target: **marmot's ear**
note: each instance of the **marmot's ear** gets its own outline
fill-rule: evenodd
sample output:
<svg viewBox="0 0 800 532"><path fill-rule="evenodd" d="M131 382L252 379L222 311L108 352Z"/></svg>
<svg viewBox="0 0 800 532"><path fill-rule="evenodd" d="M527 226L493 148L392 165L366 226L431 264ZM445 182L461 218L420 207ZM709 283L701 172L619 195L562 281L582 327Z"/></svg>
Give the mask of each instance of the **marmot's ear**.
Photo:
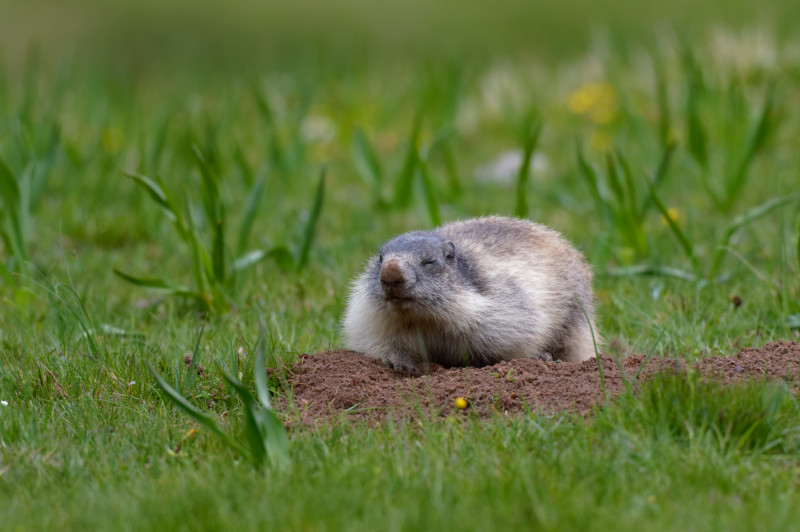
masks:
<svg viewBox="0 0 800 532"><path fill-rule="evenodd" d="M442 243L442 251L445 259L451 259L455 258L455 245L453 241L446 241Z"/></svg>

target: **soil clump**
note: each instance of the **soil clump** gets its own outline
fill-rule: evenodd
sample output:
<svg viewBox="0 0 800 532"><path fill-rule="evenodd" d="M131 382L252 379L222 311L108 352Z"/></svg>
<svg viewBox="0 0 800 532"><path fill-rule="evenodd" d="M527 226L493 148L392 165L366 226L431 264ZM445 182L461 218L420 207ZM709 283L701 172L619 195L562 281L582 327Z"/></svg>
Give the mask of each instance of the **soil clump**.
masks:
<svg viewBox="0 0 800 532"><path fill-rule="evenodd" d="M290 380L294 401L301 415L300 422L304 425L347 419L355 422L380 423L390 418L397 419L433 418L456 415L485 417L499 413L508 415L530 411L546 413L569 411L585 415L604 400L597 360L593 359L578 363L518 359L484 367L446 368L430 363L429 373L420 377L410 378L392 371L380 362L351 351L331 351L304 356L291 372ZM786 380L796 394L800 380L800 342L779 341L769 343L759 348L747 348L730 357L714 356L687 363L679 358L650 357L638 380L660 373L693 370L726 383L751 379ZM638 387L634 376L644 361L646 355L634 355L616 360L607 356L600 356L607 395L611 398L625 391L626 385ZM458 398L466 399L468 408L460 409L455 405Z"/></svg>

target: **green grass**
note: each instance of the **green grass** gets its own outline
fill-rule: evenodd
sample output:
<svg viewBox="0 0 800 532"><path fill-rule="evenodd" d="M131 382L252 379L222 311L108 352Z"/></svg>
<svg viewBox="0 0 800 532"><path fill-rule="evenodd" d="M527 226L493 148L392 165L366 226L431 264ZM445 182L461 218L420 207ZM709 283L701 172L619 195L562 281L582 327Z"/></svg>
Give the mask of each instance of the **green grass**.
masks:
<svg viewBox="0 0 800 532"><path fill-rule="evenodd" d="M182 16L147 3L135 13L122 10L104 31L88 18L13 4L22 22L2 33L0 77L0 508L2 529L201 529L239 528L387 529L788 529L800 518L800 414L796 398L780 384L751 383L726 390L697 378L659 380L583 419L565 415L393 424L377 428L347 424L290 430L287 459L275 458L283 447L269 438L270 395L287 398L291 406L275 409L281 420L295 422L299 415L279 370L266 383L255 376L262 364L280 369L301 354L340 346L339 323L350 280L382 241L404 231L480 214L525 214L562 232L586 253L596 272L598 326L612 355L619 350L681 357L724 356L778 338L800 338L800 162L796 126L800 120L798 41L779 20L775 28L710 30L709 14L687 5L676 9L679 17L694 19L691 31L634 31L622 0L614 5L620 21L589 48L565 40L568 31L544 31L531 42L516 3L503 1L489 18L460 19L447 39L433 23L444 15L432 9L429 25L414 25L414 14L396 14L396 33L359 3L333 19L349 36L328 49L311 38L320 20L303 21L287 6L279 14L298 28L297 36L267 32L259 46L283 42L264 57L244 58L243 43L265 13L259 10L236 32L246 1L214 22L202 6L189 18L223 39L188 51L167 36ZM64 39L82 27L71 57L55 49L47 29L60 17ZM511 149L522 163L495 176L475 175ZM537 27L590 28L558 11L536 22ZM416 26L422 47L441 42L440 55L412 49L399 29ZM189 418L162 391L169 387L208 417ZM566 50L537 59L525 43ZM735 25L745 18L738 3L720 19ZM795 3L774 3L778 18L789 20ZM24 52L38 20L40 51ZM376 44L361 56L349 39ZM164 379L159 387L147 364Z"/></svg>

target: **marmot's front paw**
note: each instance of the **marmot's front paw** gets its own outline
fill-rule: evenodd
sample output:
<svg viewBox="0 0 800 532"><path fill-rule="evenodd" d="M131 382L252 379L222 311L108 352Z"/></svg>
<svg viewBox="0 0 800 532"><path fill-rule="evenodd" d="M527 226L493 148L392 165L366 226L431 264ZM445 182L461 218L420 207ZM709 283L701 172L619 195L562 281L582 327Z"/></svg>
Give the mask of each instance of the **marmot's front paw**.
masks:
<svg viewBox="0 0 800 532"><path fill-rule="evenodd" d="M536 354L529 357L530 358L534 360L541 360L547 362L551 362L554 360L552 354L548 352L541 352Z"/></svg>
<svg viewBox="0 0 800 532"><path fill-rule="evenodd" d="M395 371L411 377L419 377L422 373L415 363L409 359L388 358L383 360L383 362L386 366Z"/></svg>

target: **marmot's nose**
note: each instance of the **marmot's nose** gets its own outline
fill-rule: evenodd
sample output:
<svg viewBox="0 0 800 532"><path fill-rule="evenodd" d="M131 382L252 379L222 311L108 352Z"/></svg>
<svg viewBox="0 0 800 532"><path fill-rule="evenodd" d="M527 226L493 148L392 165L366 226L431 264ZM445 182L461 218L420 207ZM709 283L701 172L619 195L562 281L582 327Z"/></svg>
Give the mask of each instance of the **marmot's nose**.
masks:
<svg viewBox="0 0 800 532"><path fill-rule="evenodd" d="M403 284L406 280L402 269L398 263L394 261L385 263L380 272L380 280L382 284L392 286Z"/></svg>
<svg viewBox="0 0 800 532"><path fill-rule="evenodd" d="M381 269L380 276L381 285L384 295L388 299L403 299L409 297L411 288L414 283L413 271L411 272L404 268L402 264L394 260L385 263Z"/></svg>

